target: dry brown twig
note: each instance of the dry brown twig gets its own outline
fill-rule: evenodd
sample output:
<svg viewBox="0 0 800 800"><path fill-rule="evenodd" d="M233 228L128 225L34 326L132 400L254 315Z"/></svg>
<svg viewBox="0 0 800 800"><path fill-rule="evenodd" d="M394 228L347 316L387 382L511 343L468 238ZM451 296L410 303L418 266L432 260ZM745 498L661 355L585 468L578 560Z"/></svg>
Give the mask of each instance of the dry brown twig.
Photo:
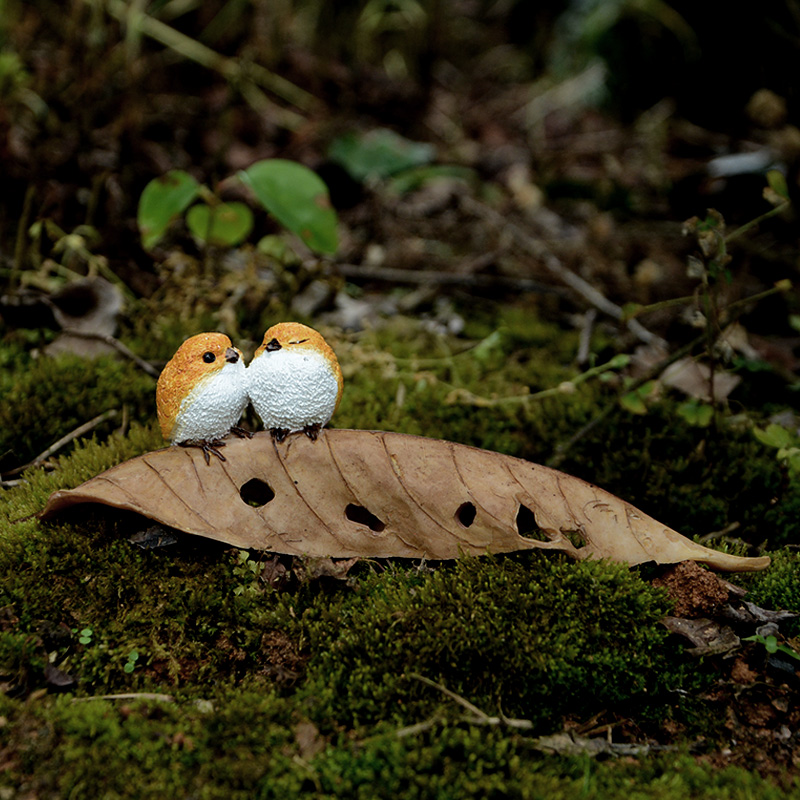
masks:
<svg viewBox="0 0 800 800"><path fill-rule="evenodd" d="M158 369L148 362L137 355L121 342L112 336L100 333L87 331L82 331L69 328L65 328L62 332L65 335L83 339L100 341L110 346L126 358L132 361L140 368L149 375L157 379L160 373Z"/></svg>
<svg viewBox="0 0 800 800"><path fill-rule="evenodd" d="M111 409L97 416L91 420L79 426L58 440L44 451L38 455L31 461L21 466L15 468L4 474L7 476L12 476L20 474L30 468L39 466L47 459L69 443L93 430L104 422L116 416L119 412L115 409Z"/></svg>
<svg viewBox="0 0 800 800"><path fill-rule="evenodd" d="M452 699L475 716L468 721L472 723L494 726L504 725L519 730L529 730L534 727L533 722L529 720L508 718L504 715L496 716L490 716L466 699L442 685L416 672L409 672L407 676L436 689Z"/></svg>
<svg viewBox="0 0 800 800"><path fill-rule="evenodd" d="M471 274L444 272L433 270L420 270L367 266L339 263L336 268L343 277L385 282L448 286L459 286L469 288L496 288L517 291L557 294L563 294L561 289L531 279L479 274Z"/></svg>

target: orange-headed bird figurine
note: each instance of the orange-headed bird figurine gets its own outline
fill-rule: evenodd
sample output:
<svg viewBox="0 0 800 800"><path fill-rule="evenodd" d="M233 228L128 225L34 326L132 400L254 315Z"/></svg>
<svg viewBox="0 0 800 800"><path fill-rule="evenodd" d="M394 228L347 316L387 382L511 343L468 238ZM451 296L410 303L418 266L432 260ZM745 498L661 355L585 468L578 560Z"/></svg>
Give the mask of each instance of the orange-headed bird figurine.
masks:
<svg viewBox="0 0 800 800"><path fill-rule="evenodd" d="M339 404L343 388L342 372L335 354L322 336L315 330L300 323L286 322L272 326L268 329L247 370L248 393L254 408L266 428L279 443L290 433L303 431L313 441L330 420Z"/></svg>
<svg viewBox="0 0 800 800"><path fill-rule="evenodd" d="M222 438L232 431L241 436L252 435L236 426L248 402L246 370L241 353L224 333L199 333L186 340L165 367L158 380L156 394L158 418L164 438L177 445L201 447L208 464L212 453L222 460L226 460L219 450L224 444Z"/></svg>

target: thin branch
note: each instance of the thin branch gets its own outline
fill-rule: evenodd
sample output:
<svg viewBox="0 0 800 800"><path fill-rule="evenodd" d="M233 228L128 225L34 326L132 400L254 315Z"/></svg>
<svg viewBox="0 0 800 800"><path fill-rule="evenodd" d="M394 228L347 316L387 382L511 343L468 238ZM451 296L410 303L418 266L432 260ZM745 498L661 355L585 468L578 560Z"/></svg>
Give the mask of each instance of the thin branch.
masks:
<svg viewBox="0 0 800 800"><path fill-rule="evenodd" d="M666 342L661 338L647 329L635 319L625 320L625 314L622 307L611 301L589 283L565 266L562 262L541 240L534 237L493 209L480 202L465 196L461 200L467 210L488 221L496 227L510 233L518 245L530 255L542 263L545 268L598 309L615 319L626 324L629 330L644 343L666 346Z"/></svg>
<svg viewBox="0 0 800 800"><path fill-rule="evenodd" d="M777 206L758 217L742 225L724 237L724 243L727 244L737 239L744 234L764 221L779 214L789 207L791 203L788 199L785 202Z"/></svg>
<svg viewBox="0 0 800 800"><path fill-rule="evenodd" d="M232 83L249 89L262 87L305 112L311 110L318 102L314 96L282 77L260 65L254 63L243 65L240 60L226 57L146 13L132 10L123 0L107 0L107 7L112 16L184 57L219 73ZM280 117L280 124L289 129L296 129L306 120L299 114L272 104ZM249 92L245 91L243 94L247 100Z"/></svg>
<svg viewBox="0 0 800 800"><path fill-rule="evenodd" d="M498 288L516 291L532 292L564 295L563 291L558 288L530 279L491 275L454 273L431 270L411 270L381 267L373 267L340 263L335 266L337 270L343 277L384 282L431 285L462 286L468 288Z"/></svg>
<svg viewBox="0 0 800 800"><path fill-rule="evenodd" d="M116 416L119 412L115 409L111 409L97 416L91 420L81 425L58 440L30 462L5 473L5 476L11 476L19 474L30 468L39 466L47 459L66 445L78 438L93 430L107 420Z"/></svg>
<svg viewBox="0 0 800 800"><path fill-rule="evenodd" d="M691 353L693 349L707 340L707 334L704 332L652 367L625 389L627 393L634 392L646 383L658 377L667 367ZM616 401L609 404L595 417L582 427L565 442L557 446L554 456L546 462L548 466L556 468L563 462L569 449L620 408ZM736 321L749 305L774 294L792 290L792 283L788 280L777 281L773 288L731 303L724 311L729 317L720 327L718 333L720 334Z"/></svg>
<svg viewBox="0 0 800 800"><path fill-rule="evenodd" d="M597 309L591 308L586 311L581 322L579 344L576 359L577 364L581 366L588 363L591 350L591 342L594 325L597 315Z"/></svg>
<svg viewBox="0 0 800 800"><path fill-rule="evenodd" d="M87 702L99 700L152 700L169 703L174 702L173 696L165 694L144 692L140 693L127 693L109 694L77 698L73 698L72 702L75 703Z"/></svg>
<svg viewBox="0 0 800 800"><path fill-rule="evenodd" d="M421 722L398 729L394 734L398 738L403 738L407 736L417 735L433 728L442 721L440 717L435 716Z"/></svg>
<svg viewBox="0 0 800 800"><path fill-rule="evenodd" d="M407 676L417 680L428 686L436 689L452 699L472 714L474 718L469 721L474 724L483 724L493 726L505 725L517 729L527 730L534 728L532 720L512 719L503 716L490 716L466 699L442 685L416 672L409 672Z"/></svg>
<svg viewBox="0 0 800 800"><path fill-rule="evenodd" d="M83 339L101 341L113 348L126 358L132 361L145 372L152 377L158 379L160 371L147 361L138 356L125 345L114 337L109 335L93 332L89 332L66 328L62 332L67 335Z"/></svg>

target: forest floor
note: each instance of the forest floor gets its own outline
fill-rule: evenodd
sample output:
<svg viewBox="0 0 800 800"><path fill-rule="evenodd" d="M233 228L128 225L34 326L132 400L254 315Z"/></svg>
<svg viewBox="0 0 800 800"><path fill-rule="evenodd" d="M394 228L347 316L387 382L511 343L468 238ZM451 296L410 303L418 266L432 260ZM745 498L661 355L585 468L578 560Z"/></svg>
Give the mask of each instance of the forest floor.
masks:
<svg viewBox="0 0 800 800"><path fill-rule="evenodd" d="M76 2L64 29L22 8L6 58L0 120L4 194L0 224L0 575L0 797L143 797L396 796L769 797L800 796L800 625L800 561L796 552L800 501L798 240L795 198L800 136L778 96L760 92L743 111L735 136L691 124L665 99L629 122L533 85L442 67L427 88L290 52L281 73L312 99L276 102L241 75L231 80L146 37L137 49L109 19L101 36L82 37L89 12ZM137 516L83 508L43 522L35 518L51 494L164 444L155 424L154 378L184 338L203 330L224 330L249 360L269 325L291 317L323 329L343 365L346 389L332 427L395 431L457 442L549 465L600 486L688 537L739 556L770 555L766 572L719 576L693 563L628 567L524 553L447 561L364 559L351 563L239 551L177 532L153 531ZM171 170L187 170L220 199L257 205L233 176L257 161L276 157L303 163L325 181L338 219L338 250L322 256L263 210L254 210L253 234L232 246L209 244L192 235L181 214L155 246L143 248L136 211L147 182Z"/></svg>

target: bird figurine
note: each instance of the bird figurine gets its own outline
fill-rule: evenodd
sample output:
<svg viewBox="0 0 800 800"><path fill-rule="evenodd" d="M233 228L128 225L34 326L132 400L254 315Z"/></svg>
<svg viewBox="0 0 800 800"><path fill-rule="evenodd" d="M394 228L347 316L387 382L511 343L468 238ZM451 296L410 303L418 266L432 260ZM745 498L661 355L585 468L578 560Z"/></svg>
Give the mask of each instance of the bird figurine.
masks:
<svg viewBox="0 0 800 800"><path fill-rule="evenodd" d="M164 368L159 377L156 391L157 411L163 437L174 444L186 447L195 446L202 448L206 463L210 463L210 454L215 454L222 462L226 460L219 448L224 446L223 437L232 432L240 436L252 436L237 424L248 402L245 365L241 353L224 333L199 333L184 342Z"/></svg>
<svg viewBox="0 0 800 800"><path fill-rule="evenodd" d="M282 442L288 434L302 431L312 440L316 440L320 431L330 420L339 404L343 388L342 374L336 355L319 332L305 325L293 322L275 324L268 329L247 370L248 394L255 410L276 441Z"/></svg>

